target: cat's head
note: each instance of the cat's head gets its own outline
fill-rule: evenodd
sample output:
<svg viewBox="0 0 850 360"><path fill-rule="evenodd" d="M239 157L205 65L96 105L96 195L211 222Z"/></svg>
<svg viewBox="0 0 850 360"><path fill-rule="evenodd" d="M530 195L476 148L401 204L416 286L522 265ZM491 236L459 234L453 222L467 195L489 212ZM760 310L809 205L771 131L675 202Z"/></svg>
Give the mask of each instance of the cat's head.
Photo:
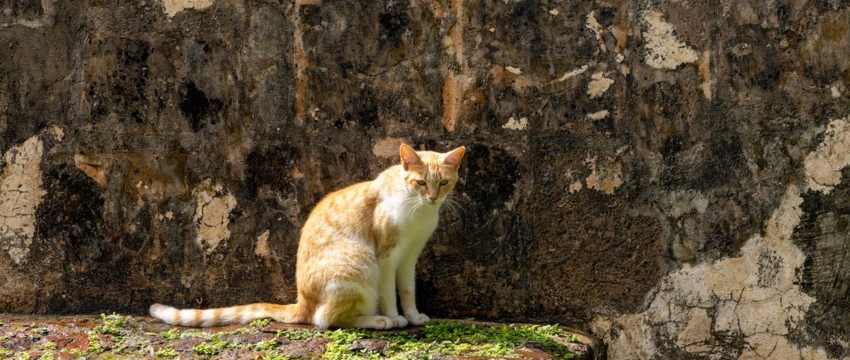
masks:
<svg viewBox="0 0 850 360"><path fill-rule="evenodd" d="M418 193L423 203L428 204L440 205L448 194L452 191L458 179L458 170L465 151L465 147L460 147L446 153L440 153L429 151L417 151L403 143L400 148L400 153L402 165L405 171L405 183L410 193Z"/></svg>

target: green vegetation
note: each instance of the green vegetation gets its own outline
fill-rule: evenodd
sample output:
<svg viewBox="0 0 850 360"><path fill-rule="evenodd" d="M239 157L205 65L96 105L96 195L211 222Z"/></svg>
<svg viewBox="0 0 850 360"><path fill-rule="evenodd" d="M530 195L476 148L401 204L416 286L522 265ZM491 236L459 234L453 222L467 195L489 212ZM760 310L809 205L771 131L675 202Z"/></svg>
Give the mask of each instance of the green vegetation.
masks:
<svg viewBox="0 0 850 360"><path fill-rule="evenodd" d="M263 319L261 319L253 320L250 324L250 326L257 327L263 327L267 326L271 323L271 319L267 318Z"/></svg>
<svg viewBox="0 0 850 360"><path fill-rule="evenodd" d="M150 324L115 314L101 316L87 333L89 347L83 350L66 348L59 349L61 343L44 340L35 342L34 352L16 352L0 349L0 359L53 359L57 354L64 358L71 356L76 359L95 358L131 358L155 356L162 359L181 357L213 358L253 352L261 359L290 360L291 346L316 352L312 356L327 359L427 359L435 355L444 355L517 358L527 354L521 350L528 347L544 350L558 359L571 359L575 357L565 344L579 340L557 326L511 325L493 326L452 321L430 322L411 333L403 331L371 331L355 329L319 330L291 329L268 334L269 320L257 320L248 325L228 331L191 329L176 327L160 332L147 332ZM55 329L32 326L23 330L35 339L41 339ZM175 350L176 343L187 340L197 344L189 350ZM236 336L244 334L256 334L259 336Z"/></svg>
<svg viewBox="0 0 850 360"><path fill-rule="evenodd" d="M212 343L203 342L197 345L193 348L193 352L199 355L205 355L210 356L218 354L221 350L226 349L230 342L222 341L216 341Z"/></svg>
<svg viewBox="0 0 850 360"><path fill-rule="evenodd" d="M272 339L268 340L262 341L254 345L254 349L258 351L268 351L273 350L279 346L279 342L275 339Z"/></svg>
<svg viewBox="0 0 850 360"><path fill-rule="evenodd" d="M116 314L108 315L101 314L101 320L104 322L96 327L91 331L96 334L105 334L117 336L122 336L122 328L128 319Z"/></svg>
<svg viewBox="0 0 850 360"><path fill-rule="evenodd" d="M181 338L181 333L179 329L177 328L172 328L167 331L158 333L159 337L168 340L176 340Z"/></svg>
<svg viewBox="0 0 850 360"><path fill-rule="evenodd" d="M538 344L559 359L571 359L573 356L562 343L579 341L573 335L566 333L556 326L538 326L534 325L497 327L449 322L433 322L425 325L419 334L413 335L406 332L378 332L355 329L342 329L327 331L295 329L278 331L274 339L264 340L252 345L243 345L221 340L234 334L257 333L256 328L268 325L263 323L252 323L251 327L224 332L213 333L195 330L180 331L177 327L158 334L161 339L176 340L183 338L199 338L208 340L193 347L194 355L209 357L222 354L225 350L246 347L265 352L264 359L288 359L289 357L279 352L280 340L299 341L319 338L328 340L323 354L315 354L326 359L424 359L433 354L496 357L518 357L516 351L524 347L526 343L531 342ZM353 348L352 344L359 340L385 341L387 345L379 352ZM172 348L163 348L155 354L159 357L174 357L178 353Z"/></svg>
<svg viewBox="0 0 850 360"><path fill-rule="evenodd" d="M158 357L171 358L176 357L180 354L170 345L168 345L168 346L159 350L155 352L155 356Z"/></svg>
<svg viewBox="0 0 850 360"><path fill-rule="evenodd" d="M92 331L90 331L88 335L89 344L88 347L88 351L91 353L99 353L103 351L103 349L100 345L100 340L97 334Z"/></svg>
<svg viewBox="0 0 850 360"><path fill-rule="evenodd" d="M569 342L579 342L574 335L566 333L558 327L550 325L545 326L527 325L516 327L510 327L506 325L499 327L468 325L452 322L436 322L427 324L422 331L424 339L437 343L444 344L448 342L455 342L459 340L474 346L470 355L483 356L508 356L511 352L520 348L529 342L539 343L548 351L560 359L569 359L573 356L559 340Z"/></svg>
<svg viewBox="0 0 850 360"><path fill-rule="evenodd" d="M296 329L291 330L279 331L277 333L277 338L285 338L293 341L321 337L322 331L316 331Z"/></svg>
<svg viewBox="0 0 850 360"><path fill-rule="evenodd" d="M561 342L579 342L575 336L564 332L556 326L542 326L530 325L514 327L505 326L497 327L463 324L455 322L433 322L425 325L420 335L416 336L403 332L395 333L371 332L355 329L342 329L324 332L304 330L291 330L278 332L277 337L292 340L297 340L313 338L324 338L330 340L323 355L325 359L380 359L382 355L392 359L410 359L427 358L429 354L504 357L519 357L514 353L530 342L538 343L558 359L570 359L574 356ZM351 343L364 339L385 340L389 342L385 355L374 352L352 350Z"/></svg>

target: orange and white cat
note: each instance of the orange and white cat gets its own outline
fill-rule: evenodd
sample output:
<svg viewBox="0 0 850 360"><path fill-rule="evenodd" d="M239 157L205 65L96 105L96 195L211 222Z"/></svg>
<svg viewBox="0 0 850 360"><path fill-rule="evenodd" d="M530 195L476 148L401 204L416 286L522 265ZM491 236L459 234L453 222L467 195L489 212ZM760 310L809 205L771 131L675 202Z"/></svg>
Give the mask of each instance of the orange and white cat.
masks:
<svg viewBox="0 0 850 360"><path fill-rule="evenodd" d="M310 323L320 328L343 327L385 329L424 324L430 318L419 312L415 303L415 265L420 252L438 224L439 209L458 181L458 170L466 148L460 147L447 153L417 151L403 143L400 147L401 163L382 172L375 180L358 183L328 195L314 208L302 229L297 255L296 276L298 295L296 304L283 305L263 303L214 309L180 309L158 304L150 306L151 315L173 325L205 327L236 323L247 323L255 319L270 318L283 323ZM399 314L396 297L397 289L403 315Z"/></svg>

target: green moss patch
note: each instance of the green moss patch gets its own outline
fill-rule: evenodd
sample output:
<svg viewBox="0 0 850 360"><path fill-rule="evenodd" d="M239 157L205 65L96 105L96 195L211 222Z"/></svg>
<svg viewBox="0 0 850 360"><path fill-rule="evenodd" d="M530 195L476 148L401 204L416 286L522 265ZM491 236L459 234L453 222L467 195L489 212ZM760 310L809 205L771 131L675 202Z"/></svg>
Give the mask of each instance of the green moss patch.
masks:
<svg viewBox="0 0 850 360"><path fill-rule="evenodd" d="M43 318L35 318L25 321L1 321L0 359L97 358L185 358L208 359L238 358L259 359L367 359L494 358L581 359L590 358L588 344L582 343L580 338L558 326L485 324L466 321L434 321L423 326L389 331L370 331L355 329L317 330L306 326L292 326L266 321L256 321L244 326L231 326L208 329L174 327L145 318L138 318L112 314L99 317L74 317L72 321L47 321Z"/></svg>

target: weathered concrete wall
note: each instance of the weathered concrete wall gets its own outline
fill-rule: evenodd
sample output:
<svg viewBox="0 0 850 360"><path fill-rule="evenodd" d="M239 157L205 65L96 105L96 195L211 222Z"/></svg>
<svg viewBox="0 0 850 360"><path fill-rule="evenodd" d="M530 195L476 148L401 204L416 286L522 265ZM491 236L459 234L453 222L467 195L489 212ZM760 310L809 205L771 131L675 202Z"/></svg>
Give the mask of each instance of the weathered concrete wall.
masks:
<svg viewBox="0 0 850 360"><path fill-rule="evenodd" d="M425 0L419 1L43 0L3 2L0 11L0 253L0 312L45 313L120 311L142 312L152 301L202 307L259 301L294 301L294 256L300 227L313 205L328 191L372 177L394 162L400 140L438 151L465 144L468 148L454 209L446 209L441 227L419 261L420 306L432 315L570 323L586 328L607 342L609 358L840 358L850 356L849 305L850 171L850 6L840 1L639 1Z"/></svg>

